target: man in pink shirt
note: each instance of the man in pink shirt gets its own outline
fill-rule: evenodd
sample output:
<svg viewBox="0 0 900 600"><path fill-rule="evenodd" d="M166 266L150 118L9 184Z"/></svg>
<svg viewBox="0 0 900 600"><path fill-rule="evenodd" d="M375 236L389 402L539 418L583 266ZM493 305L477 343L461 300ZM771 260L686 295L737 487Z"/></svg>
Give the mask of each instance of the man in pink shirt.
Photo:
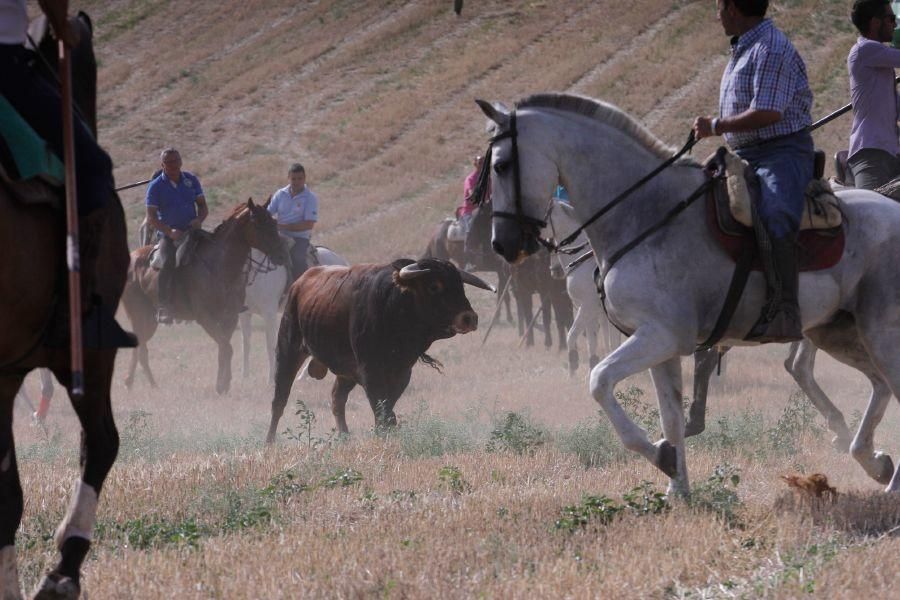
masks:
<svg viewBox="0 0 900 600"><path fill-rule="evenodd" d="M466 177L464 184L464 190L463 203L456 209L456 216L465 222L466 228L468 231L468 222L476 208L472 201L472 197L477 184L478 176L482 166L483 161L483 157L479 155L474 158L473 163L474 170Z"/></svg>
<svg viewBox="0 0 900 600"><path fill-rule="evenodd" d="M888 47L883 43L892 41L896 18L888 0L855 0L850 18L861 34L847 58L853 114L848 161L857 188L874 189L900 175L900 134L898 130L898 99L895 82L895 68L900 66L900 49Z"/></svg>

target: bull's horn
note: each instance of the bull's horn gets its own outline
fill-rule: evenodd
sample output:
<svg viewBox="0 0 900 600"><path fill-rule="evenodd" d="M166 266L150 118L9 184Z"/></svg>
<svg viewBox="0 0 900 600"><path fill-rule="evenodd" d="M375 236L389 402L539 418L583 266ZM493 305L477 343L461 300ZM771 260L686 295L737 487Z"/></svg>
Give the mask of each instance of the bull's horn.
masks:
<svg viewBox="0 0 900 600"><path fill-rule="evenodd" d="M413 263L402 268L399 272L398 276L401 281L405 281L414 279L430 273L430 269L424 269L417 263Z"/></svg>
<svg viewBox="0 0 900 600"><path fill-rule="evenodd" d="M486 290L496 293L496 289L494 287L475 275L464 270L459 270L460 277L464 283Z"/></svg>

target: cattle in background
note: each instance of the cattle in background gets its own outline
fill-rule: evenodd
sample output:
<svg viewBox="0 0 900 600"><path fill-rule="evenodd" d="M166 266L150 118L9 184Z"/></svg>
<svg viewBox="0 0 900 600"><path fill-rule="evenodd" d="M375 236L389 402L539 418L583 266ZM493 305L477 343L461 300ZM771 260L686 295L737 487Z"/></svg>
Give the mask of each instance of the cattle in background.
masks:
<svg viewBox="0 0 900 600"><path fill-rule="evenodd" d="M409 383L412 369L418 359L435 367L439 364L426 354L433 341L476 330L478 318L464 293L463 283L493 291L492 287L472 274L459 270L449 262L436 259L409 260L401 259L389 264L317 267L310 269L291 286L278 334L274 399L267 443L272 443L295 377L306 358L313 357L307 371L313 378L322 379L330 369L337 377L332 390L332 409L339 432L348 433L344 407L349 393L358 384L364 388L375 416L376 428L396 424L394 405Z"/></svg>

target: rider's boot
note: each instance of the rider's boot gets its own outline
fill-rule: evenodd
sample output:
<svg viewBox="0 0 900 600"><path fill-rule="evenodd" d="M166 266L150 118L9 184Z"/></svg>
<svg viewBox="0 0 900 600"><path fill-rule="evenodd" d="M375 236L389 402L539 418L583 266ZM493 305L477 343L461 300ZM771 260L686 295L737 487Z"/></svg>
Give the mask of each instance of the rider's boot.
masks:
<svg viewBox="0 0 900 600"><path fill-rule="evenodd" d="M772 276L766 275L769 284L767 301L758 320L745 339L762 343L778 343L798 341L803 338L798 298L798 282L799 278L796 246L797 234L791 233L779 239L770 238L769 244L760 244L761 254L769 251L769 256L762 256L765 268L772 271Z"/></svg>

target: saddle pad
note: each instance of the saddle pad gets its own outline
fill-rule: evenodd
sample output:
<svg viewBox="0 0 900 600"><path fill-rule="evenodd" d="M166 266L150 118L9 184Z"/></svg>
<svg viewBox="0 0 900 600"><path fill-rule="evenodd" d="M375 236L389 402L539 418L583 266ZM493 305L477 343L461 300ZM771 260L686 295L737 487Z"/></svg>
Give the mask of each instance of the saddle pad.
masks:
<svg viewBox="0 0 900 600"><path fill-rule="evenodd" d="M6 98L0 95L0 136L3 148L0 152L0 159L9 178L13 180L28 180L39 177L52 185L61 186L65 180L65 174L63 163L50 149L48 145L19 114Z"/></svg>
<svg viewBox="0 0 900 600"><path fill-rule="evenodd" d="M727 189L728 202L733 219L744 226L752 227L751 196L759 193L755 183L752 190L745 173L750 167L748 163L723 146L707 163L709 171L724 167L726 174L724 188ZM805 205L800 223L800 230L815 229L832 229L841 225L842 213L839 199L834 195L829 183L820 179L812 179L804 192Z"/></svg>
<svg viewBox="0 0 900 600"><path fill-rule="evenodd" d="M831 268L839 262L843 254L845 243L845 233L842 226L830 229L804 230L800 232L798 239L798 262L800 271L813 271ZM722 199L724 194L711 192L707 194L706 205L707 222L711 232L727 255L736 262L745 244L755 244L755 237L751 229L736 222L727 207L727 198ZM751 268L756 271L763 271L762 265L756 257ZM713 185L713 190L718 187Z"/></svg>

